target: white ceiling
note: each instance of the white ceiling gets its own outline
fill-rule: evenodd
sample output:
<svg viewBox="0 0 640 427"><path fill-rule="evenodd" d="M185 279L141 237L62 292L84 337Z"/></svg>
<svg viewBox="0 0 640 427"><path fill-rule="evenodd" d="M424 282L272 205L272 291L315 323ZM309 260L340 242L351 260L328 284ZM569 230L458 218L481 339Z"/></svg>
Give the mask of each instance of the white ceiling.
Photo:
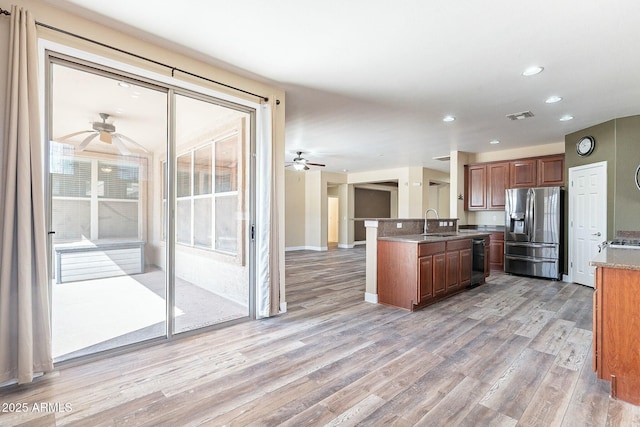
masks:
<svg viewBox="0 0 640 427"><path fill-rule="evenodd" d="M93 0L47 0L49 3L170 48L180 47L183 51L220 66L265 80L286 90L286 160L291 160L294 151L304 151L311 162L327 163L327 170L351 172L405 166L423 166L446 171L449 163L431 160L452 151L483 152L565 141L564 135L614 118L640 114L640 3L636 0L542 0L525 2L509 0L468 1L402 0L326 0L322 2L303 0L147 1L113 0L106 3ZM535 117L518 121L508 120L505 115L531 109ZM522 77L522 70L537 63L545 70L536 76ZM563 100L553 105L544 102L549 95L563 96ZM458 119L448 124L441 120L449 113ZM565 113L576 117L568 122L558 121ZM497 145L488 145L493 138L502 141Z"/></svg>

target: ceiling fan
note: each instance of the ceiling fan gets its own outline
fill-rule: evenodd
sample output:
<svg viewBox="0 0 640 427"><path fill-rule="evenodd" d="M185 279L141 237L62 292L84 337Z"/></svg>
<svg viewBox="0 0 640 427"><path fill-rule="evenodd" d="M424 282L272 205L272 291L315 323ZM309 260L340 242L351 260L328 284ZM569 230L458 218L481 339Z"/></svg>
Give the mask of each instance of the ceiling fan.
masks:
<svg viewBox="0 0 640 427"><path fill-rule="evenodd" d="M99 113L100 117L103 121L96 121L92 123L92 130L84 130L53 139L57 142L62 142L79 135L88 133L90 134L83 139L81 143L76 146L76 150L81 151L85 150L91 141L98 137L100 141L106 144L113 144L121 155L131 155L130 149L125 145L125 141L132 146L146 153L150 152L137 142L126 136L117 132L114 125L106 122L110 115L105 113Z"/></svg>
<svg viewBox="0 0 640 427"><path fill-rule="evenodd" d="M297 171L307 170L311 169L307 166L312 166L325 167L325 164L315 163L308 162L305 158L302 157L302 151L297 151L295 157L292 162L288 163L285 167L292 166Z"/></svg>

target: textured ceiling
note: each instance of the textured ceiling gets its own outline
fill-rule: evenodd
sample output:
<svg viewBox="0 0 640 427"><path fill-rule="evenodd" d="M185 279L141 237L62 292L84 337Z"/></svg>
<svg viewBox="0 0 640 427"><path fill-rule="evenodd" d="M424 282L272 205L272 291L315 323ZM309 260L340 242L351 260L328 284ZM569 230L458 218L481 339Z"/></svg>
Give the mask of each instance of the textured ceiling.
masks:
<svg viewBox="0 0 640 427"><path fill-rule="evenodd" d="M89 0L46 0L51 4L168 47L183 46L186 52L241 73L258 77L287 90L286 161L294 157L294 151L304 151L311 162L325 163L330 171L360 171L412 165L448 170L448 163L431 160L453 150L483 152L565 141L566 134L615 118L640 114L640 30L640 2L633 0L546 0L526 2L503 0L446 2L419 0L328 0L321 2L302 0L165 1L143 2L112 0L106 4ZM506 114L531 110L535 117L514 122L506 118ZM522 70L537 63L545 70L536 76L522 77ZM543 101L552 94L564 97L560 103L547 104ZM458 119L446 124L441 119L449 113ZM565 113L576 117L568 122L558 121ZM502 141L497 145L488 145L493 138Z"/></svg>

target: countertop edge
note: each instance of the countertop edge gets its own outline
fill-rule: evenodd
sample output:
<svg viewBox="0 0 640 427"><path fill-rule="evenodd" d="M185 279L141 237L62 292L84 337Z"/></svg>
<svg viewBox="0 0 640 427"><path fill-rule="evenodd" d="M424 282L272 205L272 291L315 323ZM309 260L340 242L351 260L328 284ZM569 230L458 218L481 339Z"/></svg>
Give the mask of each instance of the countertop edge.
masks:
<svg viewBox="0 0 640 427"><path fill-rule="evenodd" d="M589 262L590 266L631 270L640 270L640 250L636 249L623 249L606 247L593 259Z"/></svg>
<svg viewBox="0 0 640 427"><path fill-rule="evenodd" d="M474 238L479 237L487 237L492 234L489 232L474 232L469 231L461 232L445 236L425 235L417 234L381 237L377 237L379 241L390 241L410 243L433 243Z"/></svg>

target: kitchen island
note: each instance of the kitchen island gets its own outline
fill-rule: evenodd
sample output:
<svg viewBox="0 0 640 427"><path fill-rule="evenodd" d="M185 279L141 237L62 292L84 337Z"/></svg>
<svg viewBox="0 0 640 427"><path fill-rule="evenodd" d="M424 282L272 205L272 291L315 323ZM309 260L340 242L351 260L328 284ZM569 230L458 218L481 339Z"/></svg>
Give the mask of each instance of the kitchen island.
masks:
<svg viewBox="0 0 640 427"><path fill-rule="evenodd" d="M637 336L640 329L640 249L620 249L607 247L591 261L591 265L596 266L593 317L593 367L598 377L611 382L611 396L640 406L640 341Z"/></svg>
<svg viewBox="0 0 640 427"><path fill-rule="evenodd" d="M419 309L461 292L468 288L472 283L473 256L472 245L474 240L482 240L482 284L489 273L489 233L472 230L454 232L439 232L423 234L398 235L377 238L377 290L379 303L412 310Z"/></svg>

